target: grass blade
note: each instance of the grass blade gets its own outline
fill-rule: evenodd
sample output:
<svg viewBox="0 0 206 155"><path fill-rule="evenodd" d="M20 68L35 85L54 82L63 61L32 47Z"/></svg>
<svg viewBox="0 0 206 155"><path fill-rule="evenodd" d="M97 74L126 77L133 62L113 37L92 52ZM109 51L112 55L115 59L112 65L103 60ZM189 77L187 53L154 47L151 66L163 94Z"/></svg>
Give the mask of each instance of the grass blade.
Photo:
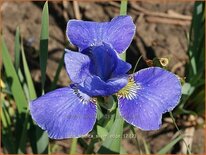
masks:
<svg viewBox="0 0 206 155"><path fill-rule="evenodd" d="M24 71L27 83L29 92L29 96L30 98L28 99L32 100L36 98L36 96L37 98L35 89L32 79L28 65L25 55L25 54L23 46L23 40L22 38L21 45L21 50L22 54L23 66Z"/></svg>
<svg viewBox="0 0 206 155"><path fill-rule="evenodd" d="M25 72L26 82L28 87L29 95L29 100L35 99L36 97L36 93L33 82L31 76L27 62L25 55L24 49L23 46L23 38L21 41L21 48L23 64L24 74ZM25 147L26 149L26 145L27 131L29 123L28 118L29 120L29 114L27 109L27 111L23 127L21 134L20 142L19 144L18 153L24 153L26 152Z"/></svg>
<svg viewBox="0 0 206 155"><path fill-rule="evenodd" d="M128 0L121 0L120 11L120 15L126 15L127 13L127 8ZM122 59L122 60L126 61L126 52L122 52L124 53L120 54L120 56Z"/></svg>
<svg viewBox="0 0 206 155"><path fill-rule="evenodd" d="M55 89L57 84L58 79L62 68L64 64L64 52L58 66L54 79L51 85L51 90Z"/></svg>
<svg viewBox="0 0 206 155"><path fill-rule="evenodd" d="M165 154L169 152L173 147L173 146L181 140L183 139L183 136L181 135L177 137L177 138L173 140L162 148L162 149L157 152L156 154Z"/></svg>
<svg viewBox="0 0 206 155"><path fill-rule="evenodd" d="M46 2L45 3L43 8L42 17L41 31L40 38L40 62L41 76L42 92L43 93L44 93L44 89L46 76L46 69L48 54L48 45L49 29L49 16L48 5L48 1Z"/></svg>
<svg viewBox="0 0 206 155"><path fill-rule="evenodd" d="M28 104L23 90L18 77L14 67L10 58L10 56L7 48L3 37L1 37L1 43L3 63L5 68L6 76L10 81L11 79L11 90L15 100L19 114L20 113L26 112L27 106Z"/></svg>
<svg viewBox="0 0 206 155"><path fill-rule="evenodd" d="M18 71L20 62L20 34L19 30L20 31L18 26L16 30L15 41L15 49L14 47L15 59L14 64L16 71Z"/></svg>

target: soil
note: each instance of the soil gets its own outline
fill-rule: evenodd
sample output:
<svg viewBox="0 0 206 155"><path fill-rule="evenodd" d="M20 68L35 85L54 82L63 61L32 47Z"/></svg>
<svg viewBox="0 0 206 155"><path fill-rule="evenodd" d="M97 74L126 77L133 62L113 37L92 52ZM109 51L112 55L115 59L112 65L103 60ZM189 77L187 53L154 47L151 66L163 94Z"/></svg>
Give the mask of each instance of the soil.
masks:
<svg viewBox="0 0 206 155"><path fill-rule="evenodd" d="M192 16L193 2L175 2L163 1L162 3L152 2L129 2L128 14L132 16L136 25L137 29L133 42L127 51L127 61L131 63L134 66L138 58L143 54L143 58L137 68L138 70L146 66L145 59L151 59L155 57L170 57L169 69L173 72L181 76L184 76L184 64L188 61L187 50L187 35L189 32L190 24L188 24L188 20L179 20L175 23L171 23L167 21L163 23L159 19L149 18L152 16L153 12L160 13L166 13L170 10L185 16ZM16 27L19 26L22 38L24 42L26 55L34 82L37 90L40 90L40 80L39 59L38 55L41 21L41 15L43 6L43 2L4 2L1 7L3 23L2 22L3 33L12 58L14 58L14 39ZM69 19L77 18L79 15L74 12L73 6L73 2L69 2L59 3L49 2L49 10L50 14L49 21L49 49L47 67L47 82L46 87L50 84L54 77L54 75L65 48L75 48L70 46L66 38L65 33L66 24ZM119 14L119 2L78 2L80 13L80 18L84 20L101 21L108 21ZM176 132L174 125L170 124L158 131L147 132L137 131L150 145L151 152L155 153L170 141ZM192 150L196 153L203 153L204 143L204 128L196 128L194 135ZM67 153L70 146L70 140L65 140L63 141L53 141L53 148L55 153ZM128 153L139 153L134 141L134 139L123 139L122 144L126 149ZM64 68L63 68L58 82L58 86L68 86L69 80ZM139 11L136 6L139 6L149 12L149 14ZM83 151L80 145L78 147L78 153L82 153ZM177 154L179 150L177 146L176 150L170 150ZM167 20L171 18L166 17Z"/></svg>

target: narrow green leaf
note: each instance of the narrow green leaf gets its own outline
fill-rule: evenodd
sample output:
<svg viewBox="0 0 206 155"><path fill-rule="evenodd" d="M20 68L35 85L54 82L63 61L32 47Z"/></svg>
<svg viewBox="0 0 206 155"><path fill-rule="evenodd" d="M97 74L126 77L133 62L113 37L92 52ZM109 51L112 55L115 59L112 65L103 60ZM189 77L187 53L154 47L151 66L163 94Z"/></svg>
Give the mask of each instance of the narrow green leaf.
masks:
<svg viewBox="0 0 206 155"><path fill-rule="evenodd" d="M40 154L47 154L48 152L48 142L49 144L48 134L45 132L41 130L43 129L40 129L37 125L36 127L36 135L38 139L37 142L37 153Z"/></svg>
<svg viewBox="0 0 206 155"><path fill-rule="evenodd" d="M43 9L42 16L41 32L40 39L40 62L41 76L42 92L43 93L44 93L44 89L46 76L46 70L48 54L48 45L49 29L49 15L48 6L48 2L49 1L45 2Z"/></svg>
<svg viewBox="0 0 206 155"><path fill-rule="evenodd" d="M14 65L17 72L19 68L20 56L20 34L19 30L20 31L18 26L16 30L15 41L15 47L14 48L15 58Z"/></svg>
<svg viewBox="0 0 206 155"><path fill-rule="evenodd" d="M151 154L150 151L149 147L146 141L144 140L146 139L142 139L142 140L144 147L145 150L145 154L150 155Z"/></svg>
<svg viewBox="0 0 206 155"><path fill-rule="evenodd" d="M128 0L121 0L120 11L120 15L126 15L127 13L127 6ZM122 52L124 53L120 54L120 56L122 59L122 60L126 61L126 52Z"/></svg>
<svg viewBox="0 0 206 155"><path fill-rule="evenodd" d="M8 152L8 153L12 153L12 154L16 153L15 149L15 145L12 131L11 130L12 126L10 117L8 112L5 106L4 107L5 103L4 99L0 101L4 104L2 104L1 119L2 123L2 143L4 147L5 147Z"/></svg>
<svg viewBox="0 0 206 155"><path fill-rule="evenodd" d="M168 151L172 151L171 150L175 144L179 142L179 141L183 139L183 136L181 135L179 136L166 145L160 150L155 154L165 154L170 152Z"/></svg>
<svg viewBox="0 0 206 155"><path fill-rule="evenodd" d="M62 56L62 57L59 63L56 73L54 77L54 79L51 85L51 90L55 89L57 84L57 80L58 81L61 70L64 64L64 52Z"/></svg>
<svg viewBox="0 0 206 155"><path fill-rule="evenodd" d="M105 141L103 141L103 143L98 152L98 153L107 154L118 154L120 153L121 139L122 139L123 127L124 122L122 118L120 116L118 108L116 111L116 116L115 121L110 131L109 132L109 133L105 139Z"/></svg>
<svg viewBox="0 0 206 155"><path fill-rule="evenodd" d="M17 107L19 113L26 112L27 106L28 105L24 92L22 88L16 72L11 60L10 57L9 53L7 48L3 37L1 37L1 46L3 62L5 68L6 76L10 81L11 79L11 90L15 100Z"/></svg>
<svg viewBox="0 0 206 155"><path fill-rule="evenodd" d="M21 137L19 143L18 150L18 154L21 154L26 153L26 149L27 135L27 129L29 124L28 123L28 116L29 118L28 109L26 114L24 123L23 128L21 133Z"/></svg>
<svg viewBox="0 0 206 155"><path fill-rule="evenodd" d="M23 40L22 38L21 47L22 57L23 63L23 67L27 83L28 87L29 93L30 98L28 99L32 100L36 98L36 96L37 98L35 89L32 79L28 65L25 55L23 44Z"/></svg>

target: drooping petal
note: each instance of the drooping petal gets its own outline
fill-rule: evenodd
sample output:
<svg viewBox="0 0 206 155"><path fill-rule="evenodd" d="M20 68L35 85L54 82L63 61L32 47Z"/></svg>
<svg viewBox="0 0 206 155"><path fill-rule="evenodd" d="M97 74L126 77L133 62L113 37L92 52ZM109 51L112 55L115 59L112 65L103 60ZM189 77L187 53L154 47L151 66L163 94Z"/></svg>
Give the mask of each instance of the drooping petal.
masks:
<svg viewBox="0 0 206 155"><path fill-rule="evenodd" d="M122 53L123 52L128 48L131 43L134 36L136 27L135 26L131 17L132 16L119 16L115 18L110 22L110 23L105 26L103 34L103 38L104 42L110 44L118 53Z"/></svg>
<svg viewBox="0 0 206 155"><path fill-rule="evenodd" d="M90 99L90 97L70 87L64 87L66 88L61 88L48 93L30 102L30 109L31 115L33 119L37 124L39 126L44 130L46 130L50 138L57 139L71 138L75 137L79 137L86 134L91 131L94 125L96 118L96 105Z"/></svg>
<svg viewBox="0 0 206 155"><path fill-rule="evenodd" d="M69 76L72 81L72 82L76 83L80 83L80 82L84 81L85 78L90 74L89 70L90 62L90 58L86 55L83 54L79 52L74 52L66 49L66 54L65 52L64 60L66 68L66 70Z"/></svg>
<svg viewBox="0 0 206 155"><path fill-rule="evenodd" d="M107 81L106 82L102 80L97 76L91 76L93 77L88 77L80 87L79 85L79 89L83 92L86 93L91 96L108 96L113 94L117 92L121 89L126 85L128 81L127 78L129 77L125 76L111 79Z"/></svg>
<svg viewBox="0 0 206 155"><path fill-rule="evenodd" d="M120 113L123 118L129 123L143 130L155 130L160 128L162 115L164 113L172 110L178 103L180 99L181 95L181 86L180 82L174 74L158 67L149 67L151 68L144 69L132 75L131 76L127 86L118 92L118 98Z"/></svg>
<svg viewBox="0 0 206 155"><path fill-rule="evenodd" d="M119 16L115 18L110 22L105 22L101 23L95 22L76 20L70 20L67 24L67 28L66 33L68 38L71 43L77 46L80 50L81 51L91 46L98 46L104 44L102 43L106 43L110 45L119 53L121 53L127 49L131 42L133 38L135 31L135 26L130 16Z"/></svg>

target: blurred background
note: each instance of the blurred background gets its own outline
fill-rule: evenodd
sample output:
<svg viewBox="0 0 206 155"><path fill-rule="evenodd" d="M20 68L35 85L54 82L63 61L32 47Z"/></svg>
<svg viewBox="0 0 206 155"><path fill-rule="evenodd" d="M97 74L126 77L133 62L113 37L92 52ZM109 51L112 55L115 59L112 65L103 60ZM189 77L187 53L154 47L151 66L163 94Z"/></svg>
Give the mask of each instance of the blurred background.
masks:
<svg viewBox="0 0 206 155"><path fill-rule="evenodd" d="M137 67L137 71L148 66L148 62L156 58L169 58L168 70L178 75L183 80L183 95L180 104L173 112L176 122L182 133L188 136L183 137L191 149L193 153L203 154L205 150L205 133L205 80L205 20L204 13L205 7L204 2L171 2L164 0L160 2L128 2L128 15L132 16L137 29L133 41L127 51L127 62L131 63L134 67L139 57L143 55ZM46 73L46 77L45 92L50 91L51 88L67 86L70 82L67 75L62 62L62 58L65 48L76 49L70 45L65 34L66 26L68 19L78 19L101 22L110 20L119 14L120 6L120 2L72 2L64 1L62 2L49 2L49 30L48 57ZM44 2L5 2L1 5L2 19L2 32L10 55L13 62L15 61L15 38L17 27L19 28L24 50L28 65L37 95L41 96L41 74L39 60L39 41L41 30L41 19ZM43 153L48 144L48 139L42 142L47 144L38 143L37 148L31 146L39 139L33 140L33 130L40 130L33 124L27 127L23 130L24 119L19 119L19 115L16 112L17 109L13 93L10 88L11 80L5 73L5 69L3 65L1 72L1 96L2 110L1 115L2 119L1 126L2 130L1 149L1 153L21 153L17 151L20 146L19 141L21 138L22 131L25 131L25 143L22 153ZM131 136L123 138L121 143L127 153L144 153L144 143L141 143L139 148L136 141L146 142L151 153L156 153L167 144L175 139L178 132L168 114L165 114L163 118L163 124L160 130L156 131L143 131L136 129L136 137ZM56 141L50 139L50 147L51 153L69 153L71 145L71 139ZM182 141L178 140L168 149L167 153L186 153L187 149ZM86 144L90 142L92 138L80 138L77 144L77 153L85 153L86 148ZM45 145L43 151L38 152L38 145ZM60 68L58 77L55 77L57 68ZM20 70L24 67L21 61L19 66ZM125 128L124 133L131 132ZM56 78L57 83L53 83ZM96 148L99 147L97 142ZM29 118L28 121L33 122ZM22 127L18 129L18 125ZM21 83L23 88L23 81Z"/></svg>

